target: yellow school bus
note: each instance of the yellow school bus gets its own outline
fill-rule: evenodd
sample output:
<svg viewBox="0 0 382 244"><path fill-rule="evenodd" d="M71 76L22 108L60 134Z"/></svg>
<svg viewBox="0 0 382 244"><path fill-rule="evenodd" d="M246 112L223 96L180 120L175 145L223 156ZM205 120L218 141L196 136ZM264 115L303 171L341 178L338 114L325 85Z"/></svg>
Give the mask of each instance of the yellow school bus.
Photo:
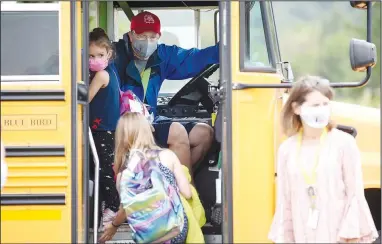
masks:
<svg viewBox="0 0 382 244"><path fill-rule="evenodd" d="M113 41L121 37L132 16L142 10L152 11L161 18L163 28L161 40L167 44L179 44L183 47L202 47L220 42L220 64L207 67L201 74L190 80L180 81L165 81L158 100L159 114L171 117L176 121L186 120L209 123L214 126L216 140L208 156L195 172L195 183L206 212L208 223L202 228L207 243L268 243L267 236L275 208L276 177L275 156L278 147L284 138L279 129L279 113L293 81L291 65L281 58L271 1L113 1L97 2L53 1L36 3L20 2L1 2L2 27L1 32L1 136L6 148L6 159L9 169L8 181L1 193L1 243L96 243L100 233L98 212L93 203L98 202L97 179L90 181L89 168L90 147L89 143L87 91L88 81L88 28L103 27ZM333 107L335 119L341 129L355 136L362 154L365 192L375 223L380 231L380 110L357 105L337 102ZM366 42L355 40L351 42L351 61L354 70L365 71L366 77L358 82L332 83L333 87L347 89L367 85L376 59L376 51L371 39L371 3L358 2L352 11L364 11L368 21ZM130 229L123 225L114 238L114 242L131 240ZM212 40L202 40L201 30L214 33ZM357 54L360 49L371 54L361 57ZM174 23L172 17L182 16L181 21Z"/></svg>
<svg viewBox="0 0 382 244"><path fill-rule="evenodd" d="M81 81L81 64L80 60L81 36L80 13L80 2L21 3L15 2L1 2L2 33L1 51L1 137L6 147L6 160L9 170L7 182L1 194L1 243L55 242L68 243L74 240L83 241L83 204L87 203L83 195L83 161L82 152L83 148L82 115L80 102L77 98L77 81Z"/></svg>

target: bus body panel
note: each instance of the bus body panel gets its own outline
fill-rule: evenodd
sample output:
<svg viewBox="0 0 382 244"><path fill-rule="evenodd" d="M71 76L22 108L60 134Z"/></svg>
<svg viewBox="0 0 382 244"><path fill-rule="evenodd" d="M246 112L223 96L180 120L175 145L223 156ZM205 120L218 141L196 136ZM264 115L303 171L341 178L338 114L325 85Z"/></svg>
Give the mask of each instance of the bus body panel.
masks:
<svg viewBox="0 0 382 244"><path fill-rule="evenodd" d="M83 179L84 163L83 153L84 149L83 130L83 106L79 104L77 107L77 123L76 127L77 131L77 176L77 195L75 196L77 199L77 210L76 212L77 226L71 229L77 231L77 243L86 243L89 241L84 239L86 235L85 234L85 225L84 220L85 215L84 211L88 208L84 204L84 196L83 194L85 185ZM81 2L77 0L76 5L76 31L77 35L76 44L76 70L77 68L76 77L77 75L76 83L84 80L83 76L82 67L82 55L83 43L82 36L88 34L83 32Z"/></svg>
<svg viewBox="0 0 382 244"><path fill-rule="evenodd" d="M274 192L275 170L275 143L279 142L278 135L279 126L274 116L280 111L281 102L279 90L273 89L244 89L232 91L232 139L233 213L233 243L269 243L267 236L273 217L275 196ZM280 83L281 77L275 73L264 73L242 72L239 67L240 56L239 28L245 28L239 25L239 2L231 2L231 31L232 83L253 84L260 83L273 84Z"/></svg>
<svg viewBox="0 0 382 244"><path fill-rule="evenodd" d="M235 243L271 242L268 238L268 234L275 210L277 185L275 176L276 170L277 151L279 146L286 137L282 133L279 119L282 106L288 97L287 90L283 89L250 89L232 90L232 169L233 183L232 187L233 195L233 238ZM356 138L361 154L364 186L365 190L375 188L380 190L380 109L371 108L348 103L332 102L332 118L336 124L354 127L358 133ZM246 72L240 69L240 45L244 45L240 40L241 36L239 30L247 27L239 25L239 2L231 2L231 29L232 83L251 84L263 84L280 83L282 77L266 72Z"/></svg>
<svg viewBox="0 0 382 244"><path fill-rule="evenodd" d="M361 158L363 175L364 189L372 188L376 188L380 189L380 109L373 108L351 104L337 102L333 102L332 105L333 120L336 124L354 127L357 131L356 141L361 153Z"/></svg>
<svg viewBox="0 0 382 244"><path fill-rule="evenodd" d="M59 2L59 70L59 81L45 82L2 82L1 122L2 126L2 136L6 149L6 160L9 170L8 180L2 192L1 221L1 243L50 243L54 242L63 243L72 242L71 237L72 227L71 223L72 205L72 197L78 201L78 206L82 207L82 198L72 194L72 177L78 177L77 193L82 195L82 163L77 164L77 176L71 175L72 159L71 144L73 139L71 135L71 117L71 67L70 2ZM34 91L51 91L62 94L61 100L57 98L33 101L20 97L11 101L2 98L6 91L22 91L33 95ZM82 136L80 128L77 132L78 156L82 155ZM79 39L77 50L77 56L80 61L80 43ZM79 224L82 224L81 219L82 213L79 209ZM80 3L78 3L77 12L80 17ZM82 118L79 108L78 118ZM81 120L76 127L81 128ZM80 28L77 36L81 36ZM79 79L81 73L77 73ZM81 162L80 156L77 162ZM79 71L81 66L79 61Z"/></svg>

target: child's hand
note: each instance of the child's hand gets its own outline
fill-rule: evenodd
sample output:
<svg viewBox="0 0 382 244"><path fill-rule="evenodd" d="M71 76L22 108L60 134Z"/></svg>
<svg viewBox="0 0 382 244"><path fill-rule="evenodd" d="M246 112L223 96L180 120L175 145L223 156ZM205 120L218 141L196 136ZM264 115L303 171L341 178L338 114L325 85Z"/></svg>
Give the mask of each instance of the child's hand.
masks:
<svg viewBox="0 0 382 244"><path fill-rule="evenodd" d="M100 243L105 243L106 241L110 241L113 237L117 231L118 228L112 225L112 223L109 223L109 224L105 226L103 235L99 238Z"/></svg>

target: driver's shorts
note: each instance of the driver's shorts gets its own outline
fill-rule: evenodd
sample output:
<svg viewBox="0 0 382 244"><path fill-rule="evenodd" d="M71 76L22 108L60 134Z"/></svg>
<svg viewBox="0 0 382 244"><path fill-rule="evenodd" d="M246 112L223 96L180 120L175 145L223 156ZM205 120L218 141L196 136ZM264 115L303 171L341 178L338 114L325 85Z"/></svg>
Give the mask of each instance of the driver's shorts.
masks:
<svg viewBox="0 0 382 244"><path fill-rule="evenodd" d="M157 116L152 124L155 130L154 135L157 145L163 148L168 148L168 143L169 130L172 123L172 119L164 116ZM185 127L188 135L190 132L197 123L195 122L178 122L181 124Z"/></svg>

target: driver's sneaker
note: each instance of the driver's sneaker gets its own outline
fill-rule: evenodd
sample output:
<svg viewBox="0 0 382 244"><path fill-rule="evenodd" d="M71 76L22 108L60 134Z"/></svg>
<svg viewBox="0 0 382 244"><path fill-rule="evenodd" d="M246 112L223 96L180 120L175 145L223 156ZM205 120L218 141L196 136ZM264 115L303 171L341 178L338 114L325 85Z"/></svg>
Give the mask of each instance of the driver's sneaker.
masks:
<svg viewBox="0 0 382 244"><path fill-rule="evenodd" d="M108 224L112 222L115 218L117 214L117 213L112 211L112 210L108 208L103 211L103 217L102 219L104 228L107 224Z"/></svg>

